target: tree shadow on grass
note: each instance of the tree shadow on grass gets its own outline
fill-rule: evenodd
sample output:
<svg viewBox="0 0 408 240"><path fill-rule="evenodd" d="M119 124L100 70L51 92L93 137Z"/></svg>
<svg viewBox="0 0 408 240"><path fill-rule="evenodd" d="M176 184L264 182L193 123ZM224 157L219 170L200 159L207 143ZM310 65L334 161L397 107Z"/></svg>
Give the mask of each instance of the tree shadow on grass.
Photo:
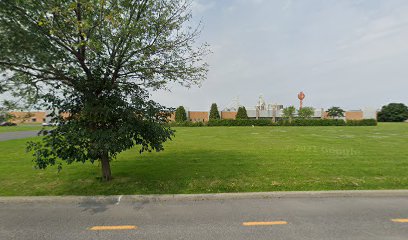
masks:
<svg viewBox="0 0 408 240"><path fill-rule="evenodd" d="M312 152L300 159L296 152L292 153L270 152L250 150L246 149L240 150L185 149L181 150L167 151L157 153L151 153L139 155L135 150L122 153L112 164L113 181L107 182L99 181L100 171L99 166L77 168L62 181L58 188L58 195L114 195L204 193L233 192L270 191L281 190L302 190L327 185L329 178L335 176L350 179L351 175L346 170L347 161L338 162L345 172L341 173L323 160ZM102 211L105 206L97 206L89 211Z"/></svg>
<svg viewBox="0 0 408 240"><path fill-rule="evenodd" d="M110 182L104 182L97 179L99 171L95 165L95 178L91 181L86 181L83 179L66 179L59 188L59 192L64 195L117 195L140 194L170 194L194 192L201 191L196 189L197 187L203 190L209 187L214 188L227 182L231 179L237 180L245 176L256 174L257 165L252 162L256 154L241 153L234 151L184 150L186 151L169 151L165 152L139 155L134 151L125 153L116 160L112 162L112 171L114 179ZM81 205L86 209L96 212L105 210L105 206L96 204L92 202L85 202ZM77 171L90 171L88 167ZM90 174L83 174L89 178ZM213 182L214 186L207 186ZM88 207L93 205L97 207ZM78 184L74 184L77 180Z"/></svg>

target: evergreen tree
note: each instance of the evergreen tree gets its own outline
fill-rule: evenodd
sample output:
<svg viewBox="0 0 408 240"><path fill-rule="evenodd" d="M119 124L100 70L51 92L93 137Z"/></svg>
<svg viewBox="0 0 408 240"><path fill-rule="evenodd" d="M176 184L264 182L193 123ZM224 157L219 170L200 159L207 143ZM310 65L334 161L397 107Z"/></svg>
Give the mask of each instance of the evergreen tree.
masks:
<svg viewBox="0 0 408 240"><path fill-rule="evenodd" d="M216 102L215 104L214 102L211 106L209 119L211 120L216 119L220 119L220 116Z"/></svg>
<svg viewBox="0 0 408 240"><path fill-rule="evenodd" d="M237 112L236 119L248 119L248 117L246 109L243 105L242 107L239 107Z"/></svg>
<svg viewBox="0 0 408 240"><path fill-rule="evenodd" d="M187 121L186 111L184 107L183 106L179 106L176 110L175 115L175 121L178 122L182 122Z"/></svg>

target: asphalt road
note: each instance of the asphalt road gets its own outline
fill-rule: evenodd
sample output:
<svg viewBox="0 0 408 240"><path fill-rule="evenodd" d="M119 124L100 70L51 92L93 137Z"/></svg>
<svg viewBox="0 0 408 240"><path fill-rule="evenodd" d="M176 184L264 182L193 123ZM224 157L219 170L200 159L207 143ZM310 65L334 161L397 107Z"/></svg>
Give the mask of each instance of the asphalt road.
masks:
<svg viewBox="0 0 408 240"><path fill-rule="evenodd" d="M36 131L22 131L10 132L0 133L0 141L4 141L16 139L20 139L24 138L33 137L38 135L39 130L34 130Z"/></svg>
<svg viewBox="0 0 408 240"><path fill-rule="evenodd" d="M408 197L344 197L310 198L243 199L233 200L179 201L151 202L153 201L99 203L88 199L78 203L68 202L16 203L12 202L0 203L0 239L17 239L21 240L46 239L58 240L79 239L130 239L134 240L143 239L192 239L196 240L211 239L229 239L233 240L244 239L270 240L309 239L313 240L348 239L387 240L408 239L408 222L404 222L408 215ZM109 230L103 230L113 226L123 229ZM402 222L393 222L392 219L403 219ZM260 226L255 224L269 224L264 226Z"/></svg>

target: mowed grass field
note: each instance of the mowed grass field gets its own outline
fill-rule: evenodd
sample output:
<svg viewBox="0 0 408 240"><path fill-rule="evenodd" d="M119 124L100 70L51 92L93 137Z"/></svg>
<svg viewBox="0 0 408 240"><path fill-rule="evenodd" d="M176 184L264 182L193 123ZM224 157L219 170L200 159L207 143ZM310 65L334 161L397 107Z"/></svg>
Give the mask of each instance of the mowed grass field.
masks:
<svg viewBox="0 0 408 240"><path fill-rule="evenodd" d="M20 125L20 124L16 126L0 126L0 134L3 133L9 132L24 131L28 131L39 130L42 128L41 124L24 124Z"/></svg>
<svg viewBox="0 0 408 240"><path fill-rule="evenodd" d="M280 191L368 189L408 189L408 123L388 123L373 127L223 127L177 128L176 137L165 145L166 151L160 152L139 154L137 149L123 153L112 163L113 181L107 183L100 181L100 168L97 163L93 165L89 163L83 164L64 165L62 171L58 174L56 166L43 170L37 170L33 168L30 155L24 151L26 140L13 140L0 143L0 195L75 195L197 193Z"/></svg>

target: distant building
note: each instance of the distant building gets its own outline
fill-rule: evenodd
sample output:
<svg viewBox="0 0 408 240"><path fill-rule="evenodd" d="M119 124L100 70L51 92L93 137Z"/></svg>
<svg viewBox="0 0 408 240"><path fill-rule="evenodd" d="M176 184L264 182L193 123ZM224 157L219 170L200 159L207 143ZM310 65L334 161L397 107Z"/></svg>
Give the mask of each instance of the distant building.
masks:
<svg viewBox="0 0 408 240"><path fill-rule="evenodd" d="M268 104L261 94L255 107L246 107L247 113L249 119L269 119L275 122L281 120L283 117L283 113L284 105L280 104ZM15 123L50 123L52 117L48 117L50 112L43 112L39 111L37 112L11 112L9 113L15 116L11 121ZM377 119L377 110L367 108L363 110L350 110L346 111L343 118L340 119L349 120ZM226 107L220 112L221 119L236 119L238 107L242 106L239 102L239 98L237 97ZM195 122L209 122L209 111L191 111L186 107L186 116L188 121ZM328 119L328 113L322 108L318 109L315 109L312 118L317 119ZM169 121L175 121L175 115L173 112L169 117ZM63 117L68 117L68 114L62 114ZM298 114L296 112L294 118Z"/></svg>
<svg viewBox="0 0 408 240"><path fill-rule="evenodd" d="M350 111L346 111L344 115L345 115L345 119L348 120L360 120L364 118L364 115L363 111L359 110L348 110Z"/></svg>
<svg viewBox="0 0 408 240"><path fill-rule="evenodd" d="M247 113L249 119L269 119L275 122L281 120L283 117L283 113L284 105L275 103L276 104L268 104L264 99L263 95L260 95L258 101L254 107L246 107ZM366 108L363 110L351 110L345 111L344 115L345 116L339 119L350 120L377 119L377 111L379 110ZM235 119L237 114L238 107L243 106L239 103L239 99L240 98L236 97L225 107L220 111L220 115L221 119ZM187 119L192 122L209 122L209 111L191 111L187 110ZM314 110L314 114L310 118L317 119L329 119L328 112L322 108L318 108ZM174 122L174 115L169 119ZM294 117L298 116L296 110Z"/></svg>
<svg viewBox="0 0 408 240"><path fill-rule="evenodd" d="M52 112L48 111L13 111L8 113L10 113L13 117L10 121L17 124L22 123L50 123L52 119L50 116L47 116ZM70 115L67 113L61 113L62 118L66 118Z"/></svg>
<svg viewBox="0 0 408 240"><path fill-rule="evenodd" d="M42 123L46 122L46 112L41 111L31 112L24 112L14 111L9 113L14 116L13 117L10 121L14 123Z"/></svg>
<svg viewBox="0 0 408 240"><path fill-rule="evenodd" d="M201 111L188 111L187 114L188 115L187 119L192 122L208 122L209 118L209 112Z"/></svg>
<svg viewBox="0 0 408 240"><path fill-rule="evenodd" d="M275 121L281 120L283 116L283 106L279 104L280 108L275 111L270 109L262 110L251 109L247 109L247 114L249 119L271 119L271 122L275 117ZM372 112L372 111L355 110L345 111L345 117L340 119L349 120L375 119L376 119L376 111ZM205 111L187 111L188 120L192 122L209 122L209 112ZM313 116L310 118L317 119L329 119L328 113L322 109L316 109ZM237 112L235 111L221 111L220 113L221 119L235 119ZM174 117L170 117L170 121L174 121Z"/></svg>

